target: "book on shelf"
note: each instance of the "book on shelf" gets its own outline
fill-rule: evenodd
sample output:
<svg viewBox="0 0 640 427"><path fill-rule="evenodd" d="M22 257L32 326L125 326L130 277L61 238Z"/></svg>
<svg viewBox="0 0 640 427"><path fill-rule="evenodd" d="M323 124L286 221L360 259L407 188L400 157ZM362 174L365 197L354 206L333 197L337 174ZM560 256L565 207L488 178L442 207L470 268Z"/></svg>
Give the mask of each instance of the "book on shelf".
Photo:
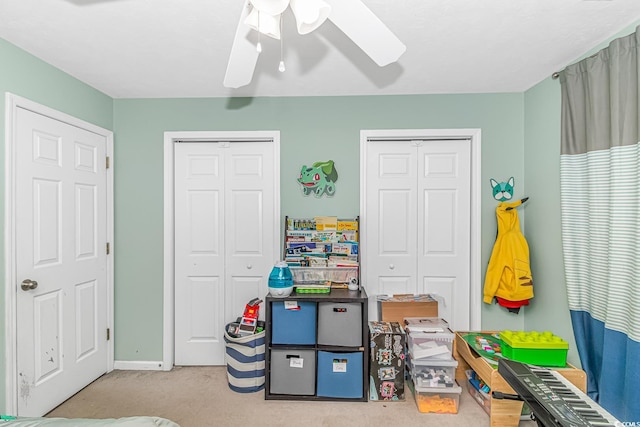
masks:
<svg viewBox="0 0 640 427"><path fill-rule="evenodd" d="M358 267L358 264L359 265L357 260L352 260L345 257L332 257L330 256L328 260L327 265L331 267Z"/></svg>
<svg viewBox="0 0 640 427"><path fill-rule="evenodd" d="M337 225L337 230L340 231L344 231L348 230L353 231L357 231L358 229L358 221L354 220L338 220Z"/></svg>
<svg viewBox="0 0 640 427"><path fill-rule="evenodd" d="M293 241L291 240L300 241L311 241L311 240L314 235L314 231L300 230L287 230L286 234L287 238L287 241Z"/></svg>
<svg viewBox="0 0 640 427"><path fill-rule="evenodd" d="M314 219L316 230L338 230L338 221L337 217L333 216L315 216Z"/></svg>

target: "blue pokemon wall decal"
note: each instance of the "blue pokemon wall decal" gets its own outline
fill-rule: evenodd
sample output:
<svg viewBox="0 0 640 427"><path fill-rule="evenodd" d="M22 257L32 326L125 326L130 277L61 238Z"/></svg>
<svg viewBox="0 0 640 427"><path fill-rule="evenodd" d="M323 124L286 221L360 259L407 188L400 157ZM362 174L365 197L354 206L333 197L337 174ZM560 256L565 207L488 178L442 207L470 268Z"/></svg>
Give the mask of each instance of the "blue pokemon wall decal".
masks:
<svg viewBox="0 0 640 427"><path fill-rule="evenodd" d="M491 177L490 181L493 191L493 198L501 202L510 200L513 196L514 188L514 178L512 177L506 182L498 182Z"/></svg>
<svg viewBox="0 0 640 427"><path fill-rule="evenodd" d="M316 162L310 167L303 165L301 169L298 181L302 186L303 193L306 197L313 192L316 197L320 197L325 194L328 196L333 196L336 190L335 183L338 178L338 174L332 159L325 162Z"/></svg>

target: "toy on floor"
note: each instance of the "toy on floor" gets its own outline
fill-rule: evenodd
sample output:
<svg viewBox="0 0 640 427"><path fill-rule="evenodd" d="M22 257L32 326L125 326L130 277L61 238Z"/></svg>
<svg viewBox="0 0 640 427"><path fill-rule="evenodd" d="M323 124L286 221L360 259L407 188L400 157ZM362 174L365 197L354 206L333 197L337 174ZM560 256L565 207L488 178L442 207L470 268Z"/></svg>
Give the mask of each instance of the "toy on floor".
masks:
<svg viewBox="0 0 640 427"><path fill-rule="evenodd" d="M243 316L238 318L236 322L233 322L228 325L227 333L234 338L250 335L261 332L264 328L264 322L258 321L259 313L259 306L263 301L259 298L254 298L246 304Z"/></svg>
<svg viewBox="0 0 640 427"><path fill-rule="evenodd" d="M432 388L439 387L453 387L455 382L455 378L452 378L445 369L436 369L432 368L425 371L421 372L416 375L416 387L428 387Z"/></svg>

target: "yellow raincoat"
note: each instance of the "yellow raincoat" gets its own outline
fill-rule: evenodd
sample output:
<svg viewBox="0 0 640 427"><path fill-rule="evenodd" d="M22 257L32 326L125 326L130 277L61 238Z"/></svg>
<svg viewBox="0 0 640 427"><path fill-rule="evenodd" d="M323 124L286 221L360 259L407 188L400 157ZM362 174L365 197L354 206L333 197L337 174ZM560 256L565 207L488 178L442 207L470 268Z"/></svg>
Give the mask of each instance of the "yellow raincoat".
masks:
<svg viewBox="0 0 640 427"><path fill-rule="evenodd" d="M533 284L529 261L529 247L520 229L519 219L516 207L522 204L522 200L511 202L500 202L495 210L498 224L498 232L485 277L483 301L488 304L492 303L495 296L500 304L512 308L528 304L528 300L533 298ZM512 301L516 304L508 304Z"/></svg>

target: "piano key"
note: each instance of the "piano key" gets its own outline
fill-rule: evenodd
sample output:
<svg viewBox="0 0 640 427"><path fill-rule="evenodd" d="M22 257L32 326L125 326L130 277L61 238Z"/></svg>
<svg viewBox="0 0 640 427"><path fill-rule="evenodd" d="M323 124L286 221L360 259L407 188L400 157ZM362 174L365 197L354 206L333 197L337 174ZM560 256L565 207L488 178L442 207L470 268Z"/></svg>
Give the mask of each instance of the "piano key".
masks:
<svg viewBox="0 0 640 427"><path fill-rule="evenodd" d="M508 360L510 361L500 362L498 371L502 374L505 379L528 404L533 410L534 416L545 425L580 427L621 427L622 423L601 407L557 371L527 365L522 363Z"/></svg>
<svg viewBox="0 0 640 427"><path fill-rule="evenodd" d="M559 381L563 383L569 391L570 391L576 396L574 397L565 399L569 406L577 413L586 418L589 418L589 424L593 426L603 427L608 426L615 427L616 425L620 426L622 424L614 417L573 384L564 377L558 371L547 371ZM577 403L574 401L576 398L581 401ZM586 409L584 405L587 405L589 409Z"/></svg>

